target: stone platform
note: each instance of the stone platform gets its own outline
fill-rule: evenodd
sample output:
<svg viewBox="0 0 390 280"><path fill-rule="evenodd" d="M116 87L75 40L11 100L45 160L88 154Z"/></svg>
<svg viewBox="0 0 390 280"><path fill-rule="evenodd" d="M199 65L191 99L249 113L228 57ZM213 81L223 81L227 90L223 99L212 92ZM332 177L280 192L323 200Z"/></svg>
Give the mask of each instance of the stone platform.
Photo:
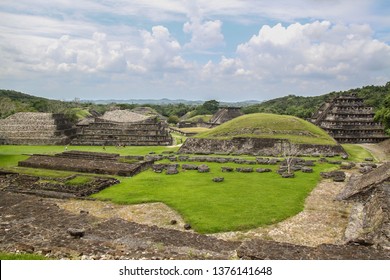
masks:
<svg viewBox="0 0 390 280"><path fill-rule="evenodd" d="M83 198L100 191L119 182L117 179L108 177L96 176L97 177L90 176L87 182L79 184L69 184L72 180L78 177L78 175L74 175L67 177L53 178L55 177L42 177L13 173L0 173L0 190L16 193L30 194L42 197L58 198L62 199L69 198Z"/></svg>
<svg viewBox="0 0 390 280"><path fill-rule="evenodd" d="M134 163L120 162L119 154L98 153L75 151L69 151L52 156L35 154L26 160L18 162L18 165L24 167L49 169L69 171L111 175L128 176L133 176L146 169L151 166L152 163L147 161L141 161Z"/></svg>

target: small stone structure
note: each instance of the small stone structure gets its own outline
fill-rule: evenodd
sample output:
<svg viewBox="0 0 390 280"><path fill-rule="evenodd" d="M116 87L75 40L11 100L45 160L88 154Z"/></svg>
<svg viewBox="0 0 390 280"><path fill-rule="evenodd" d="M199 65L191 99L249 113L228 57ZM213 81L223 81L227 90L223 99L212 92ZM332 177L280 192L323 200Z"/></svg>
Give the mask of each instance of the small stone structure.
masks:
<svg viewBox="0 0 390 280"><path fill-rule="evenodd" d="M74 175L67 177L53 178L55 177L41 177L15 173L10 173L8 174L0 172L0 189L3 191L35 195L43 197L64 198L82 198L98 192L112 185L119 183L118 179L100 176L98 177L93 177L91 176L89 181L76 185L67 183L78 177L78 175Z"/></svg>
<svg viewBox="0 0 390 280"><path fill-rule="evenodd" d="M238 107L220 107L220 108L212 117L210 121L212 127L216 126L231 120L244 114L239 110L242 108Z"/></svg>
<svg viewBox="0 0 390 280"><path fill-rule="evenodd" d="M389 137L384 134L384 127L379 123L374 121L374 111L372 107L365 105L362 98L358 98L355 94L350 95L344 95L336 97L329 102L324 103L312 117L310 121L323 129L331 135L334 139L340 143L377 143L383 141Z"/></svg>
<svg viewBox="0 0 390 280"><path fill-rule="evenodd" d="M200 120L196 122L185 121L185 120L178 123L177 127L180 128L200 127L211 128L215 127L221 124L231 120L244 114L239 110L242 108L238 107L220 107L218 111L214 114L209 122L205 122L201 120Z"/></svg>
<svg viewBox="0 0 390 280"><path fill-rule="evenodd" d="M19 166L27 167L70 171L112 175L127 176L133 176L146 169L152 165L152 162L148 161L142 161L135 163L120 162L119 154L100 153L76 151L69 151L52 156L36 154L25 160L18 163Z"/></svg>
<svg viewBox="0 0 390 280"><path fill-rule="evenodd" d="M0 120L0 144L21 145L63 145L68 144L75 135L76 131L71 122L63 114L41 113L33 112L22 112L9 116L8 118Z"/></svg>
<svg viewBox="0 0 390 280"><path fill-rule="evenodd" d="M179 150L179 153L186 154L211 154L215 153L234 154L242 154L268 156L280 156L283 152L283 141L288 141L283 139L261 138L246 138L238 137L230 140L194 138L188 138L184 143ZM345 150L339 145L325 145L303 144L291 144L291 146L298 145L298 150L297 155L303 155L310 156L314 154L320 154L325 156L330 155L339 155L346 154Z"/></svg>
<svg viewBox="0 0 390 280"><path fill-rule="evenodd" d="M73 145L88 145L137 146L143 146L172 145L172 138L169 133L167 124L162 122L155 116L146 116L125 110L116 110L107 112L103 116L85 120L77 124L77 133L76 137L72 142Z"/></svg>
<svg viewBox="0 0 390 280"><path fill-rule="evenodd" d="M356 243L366 245L373 245L387 249L390 249L390 162L388 162L366 174L362 175L353 175L350 179L345 188L337 197L340 200L346 200L353 201L354 205L351 214L349 224L345 233L346 241L350 243Z"/></svg>

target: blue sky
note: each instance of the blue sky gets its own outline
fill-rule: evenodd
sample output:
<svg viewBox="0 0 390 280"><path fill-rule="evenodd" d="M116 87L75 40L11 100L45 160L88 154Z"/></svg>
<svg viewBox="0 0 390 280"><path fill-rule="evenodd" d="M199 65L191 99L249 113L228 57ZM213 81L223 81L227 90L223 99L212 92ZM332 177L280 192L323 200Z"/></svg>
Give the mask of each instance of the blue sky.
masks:
<svg viewBox="0 0 390 280"><path fill-rule="evenodd" d="M192 1L158 0L152 1L130 0L77 0L20 0L16 1L2 0L0 8L0 88L17 90L43 97L70 100L77 97L83 99L158 99L163 98L197 100L216 99L222 101L266 100L290 94L310 96L369 85L383 85L390 80L390 1L354 0L275 0L271 1L227 0L223 1L203 0Z"/></svg>

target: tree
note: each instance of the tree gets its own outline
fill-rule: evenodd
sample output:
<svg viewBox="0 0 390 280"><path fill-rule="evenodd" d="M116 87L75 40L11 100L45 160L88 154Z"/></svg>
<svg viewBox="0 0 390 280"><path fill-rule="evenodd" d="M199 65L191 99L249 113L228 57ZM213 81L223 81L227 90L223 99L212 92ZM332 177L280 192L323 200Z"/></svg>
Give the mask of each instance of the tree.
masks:
<svg viewBox="0 0 390 280"><path fill-rule="evenodd" d="M219 108L219 102L215 100L210 100L203 103L203 104L196 109L196 115L213 114L217 112Z"/></svg>
<svg viewBox="0 0 390 280"><path fill-rule="evenodd" d="M6 97L2 97L1 99L0 97L0 118L4 118L7 117L12 114L15 113L16 108L14 103L10 98Z"/></svg>
<svg viewBox="0 0 390 280"><path fill-rule="evenodd" d="M384 99L383 103L383 107L375 113L375 120L380 122L384 125L387 132L388 133L390 133L390 95L389 95Z"/></svg>
<svg viewBox="0 0 390 280"><path fill-rule="evenodd" d="M167 123L173 124L177 124L179 121L179 117L175 115L171 115L173 116L169 116L167 121L169 122Z"/></svg>
<svg viewBox="0 0 390 280"><path fill-rule="evenodd" d="M295 145L290 142L291 141L286 140L282 140L281 144L282 154L285 159L286 159L287 173L289 174L293 174L293 170L292 169L294 162L294 158L298 156L299 154L299 150L298 145Z"/></svg>

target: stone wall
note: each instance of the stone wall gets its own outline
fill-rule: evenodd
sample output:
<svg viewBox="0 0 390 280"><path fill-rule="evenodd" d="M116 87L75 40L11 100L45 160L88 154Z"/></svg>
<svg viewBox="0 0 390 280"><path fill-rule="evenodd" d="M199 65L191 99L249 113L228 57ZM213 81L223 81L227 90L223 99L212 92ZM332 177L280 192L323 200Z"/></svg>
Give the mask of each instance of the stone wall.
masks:
<svg viewBox="0 0 390 280"><path fill-rule="evenodd" d="M71 122L62 114L41 113L29 112L23 112L12 115L7 118L0 121L0 144L23 145L61 145L68 144L75 135L76 131Z"/></svg>
<svg viewBox="0 0 390 280"><path fill-rule="evenodd" d="M211 154L215 153L234 154L242 154L268 156L279 156L283 154L283 141L287 141L282 139L260 138L234 138L230 140L210 139L188 138L179 150L179 153L190 154ZM297 155L337 155L346 154L343 148L339 145L332 146L328 145L297 144L290 144L293 146L297 146L298 150Z"/></svg>

